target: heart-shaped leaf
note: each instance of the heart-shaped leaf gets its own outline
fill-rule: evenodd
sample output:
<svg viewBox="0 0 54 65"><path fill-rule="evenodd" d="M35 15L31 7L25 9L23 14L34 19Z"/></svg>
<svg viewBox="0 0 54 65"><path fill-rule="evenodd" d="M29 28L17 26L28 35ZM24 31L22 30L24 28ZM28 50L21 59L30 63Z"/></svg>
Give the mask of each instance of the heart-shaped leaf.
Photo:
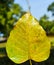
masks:
<svg viewBox="0 0 54 65"><path fill-rule="evenodd" d="M15 27L14 28L11 32L7 42L6 49L8 56L12 61L19 64L24 62L30 59L35 61L40 62L45 60L49 57L50 51L50 46L51 48L50 43L50 42L47 37L46 34L46 33L43 29L39 24L37 20L29 13L26 13L23 17L22 15L22 19L21 17L18 22L17 22Z"/></svg>

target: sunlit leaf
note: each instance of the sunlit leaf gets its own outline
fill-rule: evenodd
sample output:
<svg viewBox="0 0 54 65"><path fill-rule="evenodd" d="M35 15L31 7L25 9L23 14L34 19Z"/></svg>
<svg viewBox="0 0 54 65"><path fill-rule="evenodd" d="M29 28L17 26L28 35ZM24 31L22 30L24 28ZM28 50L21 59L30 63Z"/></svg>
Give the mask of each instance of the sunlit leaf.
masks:
<svg viewBox="0 0 54 65"><path fill-rule="evenodd" d="M7 42L6 48L8 56L12 61L19 64L24 62L30 59L34 61L40 62L45 60L49 57L50 51L50 46L51 48L50 43L50 42L47 37L45 32L42 27L41 27L36 19L29 13L25 14L23 17L22 15L22 19L21 17L18 22L17 22L15 27L14 28L11 32Z"/></svg>

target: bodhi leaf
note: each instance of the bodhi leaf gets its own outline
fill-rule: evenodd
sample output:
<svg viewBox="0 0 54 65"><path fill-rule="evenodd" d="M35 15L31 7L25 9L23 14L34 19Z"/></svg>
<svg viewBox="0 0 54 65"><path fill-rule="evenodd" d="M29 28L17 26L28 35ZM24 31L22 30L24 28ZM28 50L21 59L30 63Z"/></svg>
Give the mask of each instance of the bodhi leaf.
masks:
<svg viewBox="0 0 54 65"><path fill-rule="evenodd" d="M21 17L18 22L17 22L15 27L14 28L11 32L7 42L6 49L8 56L12 61L19 64L24 62L30 59L35 61L40 62L45 60L49 57L50 51L50 46L51 48L50 43L50 42L47 37L46 34L46 33L43 29L39 24L37 20L29 13L26 13L23 17L22 15L22 19Z"/></svg>

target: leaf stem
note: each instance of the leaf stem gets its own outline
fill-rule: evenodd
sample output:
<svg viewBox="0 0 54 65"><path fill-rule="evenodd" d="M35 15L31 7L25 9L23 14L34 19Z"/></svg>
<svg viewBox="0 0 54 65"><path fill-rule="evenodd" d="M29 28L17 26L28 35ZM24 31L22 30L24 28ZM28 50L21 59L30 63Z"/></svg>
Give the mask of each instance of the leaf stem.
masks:
<svg viewBox="0 0 54 65"><path fill-rule="evenodd" d="M32 65L31 59L28 61L30 61L30 65Z"/></svg>
<svg viewBox="0 0 54 65"><path fill-rule="evenodd" d="M28 6L28 10L31 14L31 7L29 1L30 0L26 0Z"/></svg>

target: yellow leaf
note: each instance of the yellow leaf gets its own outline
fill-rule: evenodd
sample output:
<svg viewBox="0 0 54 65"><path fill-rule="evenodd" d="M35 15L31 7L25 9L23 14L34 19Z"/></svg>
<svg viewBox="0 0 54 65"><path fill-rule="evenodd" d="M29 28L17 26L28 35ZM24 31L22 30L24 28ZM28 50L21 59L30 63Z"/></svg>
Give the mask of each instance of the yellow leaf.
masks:
<svg viewBox="0 0 54 65"><path fill-rule="evenodd" d="M40 26L38 22L30 13L26 13L23 17L22 15L22 19L21 17L18 22L17 22L15 27L14 28L11 32L7 42L6 49L8 56L12 61L19 64L24 62L30 59L35 61L40 62L45 60L49 57L50 51L50 46L51 48L50 42L47 37L45 32L41 26Z"/></svg>

